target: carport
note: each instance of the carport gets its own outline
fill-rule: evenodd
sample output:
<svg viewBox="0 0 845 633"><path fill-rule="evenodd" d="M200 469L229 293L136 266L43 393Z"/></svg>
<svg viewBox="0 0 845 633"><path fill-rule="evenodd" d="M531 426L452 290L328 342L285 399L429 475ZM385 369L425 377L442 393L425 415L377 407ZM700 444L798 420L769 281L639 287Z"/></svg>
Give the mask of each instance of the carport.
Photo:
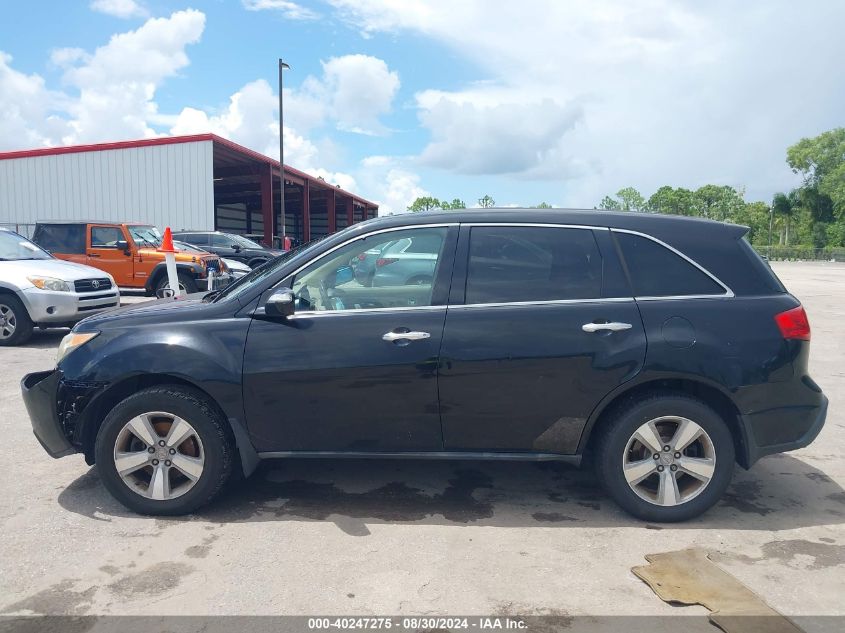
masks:
<svg viewBox="0 0 845 633"><path fill-rule="evenodd" d="M280 162L215 135L208 135L213 145L213 179L214 183L215 229L254 236L265 244L271 244L283 235L291 237L298 243L307 242L366 219L377 217L378 205L287 165L284 170L285 217L281 212L281 187Z"/></svg>

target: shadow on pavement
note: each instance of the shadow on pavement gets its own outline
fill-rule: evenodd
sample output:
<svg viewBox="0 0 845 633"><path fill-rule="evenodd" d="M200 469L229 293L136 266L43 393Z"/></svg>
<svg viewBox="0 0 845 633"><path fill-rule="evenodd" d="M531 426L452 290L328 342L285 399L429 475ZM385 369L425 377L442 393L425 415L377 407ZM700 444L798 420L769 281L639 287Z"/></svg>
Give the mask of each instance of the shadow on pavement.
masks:
<svg viewBox="0 0 845 633"><path fill-rule="evenodd" d="M623 513L600 489L591 472L560 463L490 462L464 461L308 459L265 462L253 476L230 487L218 500L190 517L158 520L164 525L189 520L229 523L260 521L330 521L350 535L369 535L368 524L387 522L515 527L606 527L643 526L660 530L661 526L647 525ZM777 530L841 523L845 514L845 491L822 471L795 457L780 455L762 459L751 471L735 470L734 481L721 502L701 518L672 527ZM132 514L111 498L100 482L95 466L60 492L59 503L67 510L101 521Z"/></svg>

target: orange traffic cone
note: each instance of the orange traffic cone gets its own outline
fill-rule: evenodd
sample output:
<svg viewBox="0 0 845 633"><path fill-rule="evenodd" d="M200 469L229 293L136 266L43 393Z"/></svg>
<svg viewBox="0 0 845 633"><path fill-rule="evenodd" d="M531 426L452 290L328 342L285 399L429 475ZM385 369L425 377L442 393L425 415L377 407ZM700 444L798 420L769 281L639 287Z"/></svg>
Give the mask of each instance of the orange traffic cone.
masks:
<svg viewBox="0 0 845 633"><path fill-rule="evenodd" d="M171 253L176 253L173 243L172 233L170 227L166 227L164 233L161 244L157 250L158 252Z"/></svg>

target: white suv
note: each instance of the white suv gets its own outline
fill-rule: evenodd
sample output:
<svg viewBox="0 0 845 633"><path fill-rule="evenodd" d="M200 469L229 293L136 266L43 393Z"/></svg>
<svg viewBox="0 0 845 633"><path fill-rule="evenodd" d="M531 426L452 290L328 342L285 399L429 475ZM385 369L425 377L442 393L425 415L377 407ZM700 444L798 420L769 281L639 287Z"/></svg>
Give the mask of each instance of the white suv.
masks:
<svg viewBox="0 0 845 633"><path fill-rule="evenodd" d="M21 235L0 227L0 346L20 345L28 340L34 327L61 327L70 326L89 315L120 305L120 296L114 280L110 274L88 266L59 260Z"/></svg>

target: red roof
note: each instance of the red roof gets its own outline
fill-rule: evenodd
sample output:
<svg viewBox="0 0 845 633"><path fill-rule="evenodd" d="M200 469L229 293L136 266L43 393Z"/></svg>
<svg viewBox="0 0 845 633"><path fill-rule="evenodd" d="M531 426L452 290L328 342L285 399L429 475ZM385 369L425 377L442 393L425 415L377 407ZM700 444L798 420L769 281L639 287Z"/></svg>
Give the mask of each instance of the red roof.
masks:
<svg viewBox="0 0 845 633"><path fill-rule="evenodd" d="M280 162L241 145L212 133L163 137L125 141L80 145L53 147L5 152L0 152L0 160L100 151L208 141L220 144L244 156L270 165L277 170L280 168ZM324 187L330 187L344 195L355 199L368 206L377 208L376 204L357 195L330 184L322 179L313 176L285 164L284 169L286 173L309 181L309 183Z"/></svg>

